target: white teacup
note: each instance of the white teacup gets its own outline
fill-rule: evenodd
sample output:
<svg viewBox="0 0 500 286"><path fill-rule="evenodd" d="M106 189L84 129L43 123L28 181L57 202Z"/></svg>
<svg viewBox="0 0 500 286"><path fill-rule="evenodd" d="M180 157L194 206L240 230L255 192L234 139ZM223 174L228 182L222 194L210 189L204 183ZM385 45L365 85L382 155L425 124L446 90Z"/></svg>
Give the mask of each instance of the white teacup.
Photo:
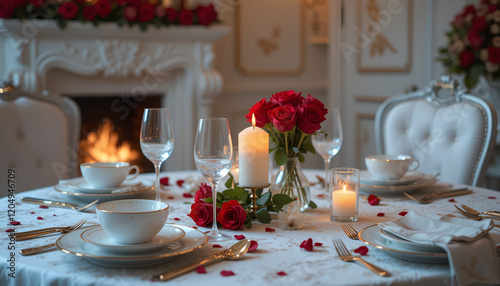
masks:
<svg viewBox="0 0 500 286"><path fill-rule="evenodd" d="M104 231L119 243L128 244L135 244L147 242L153 238L164 226L169 214L169 204L155 200L137 199L127 199L123 200L110 201L99 204L96 208L97 215L100 223Z"/></svg>
<svg viewBox="0 0 500 286"><path fill-rule="evenodd" d="M130 180L134 179L138 176L139 172L139 167L135 165L131 165L126 162L99 162L95 163L84 163L80 165L80 169L83 177L87 183L91 185L94 188L111 188L118 187L122 184L124 180ZM129 174L131 170L135 170L134 174Z"/></svg>
<svg viewBox="0 0 500 286"><path fill-rule="evenodd" d="M373 177L378 180L396 180L401 178L409 171L415 171L419 165L419 161L408 155L373 155L365 157L365 163L368 170Z"/></svg>

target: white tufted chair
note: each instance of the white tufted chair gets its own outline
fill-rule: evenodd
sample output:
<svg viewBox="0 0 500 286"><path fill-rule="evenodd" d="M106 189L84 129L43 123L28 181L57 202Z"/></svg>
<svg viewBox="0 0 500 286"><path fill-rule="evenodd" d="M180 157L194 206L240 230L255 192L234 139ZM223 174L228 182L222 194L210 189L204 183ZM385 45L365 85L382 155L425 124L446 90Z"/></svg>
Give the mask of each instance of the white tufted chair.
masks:
<svg viewBox="0 0 500 286"><path fill-rule="evenodd" d="M10 86L0 90L0 187L0 197L6 196L9 176L15 180L15 191L20 192L36 188L57 184L58 180L75 177L78 173L78 143L80 131L80 110L74 101L66 97L57 97L36 95L16 90Z"/></svg>
<svg viewBox="0 0 500 286"><path fill-rule="evenodd" d="M483 99L466 93L456 80L448 76L443 76L440 81L432 81L425 89L407 94L394 96L383 102L377 111L375 121L375 131L377 150L380 154L410 154L419 160L420 164L418 171L439 176L440 181L454 183L462 183L475 186L482 184L486 174L487 167L495 145L497 129L497 115L493 106Z"/></svg>

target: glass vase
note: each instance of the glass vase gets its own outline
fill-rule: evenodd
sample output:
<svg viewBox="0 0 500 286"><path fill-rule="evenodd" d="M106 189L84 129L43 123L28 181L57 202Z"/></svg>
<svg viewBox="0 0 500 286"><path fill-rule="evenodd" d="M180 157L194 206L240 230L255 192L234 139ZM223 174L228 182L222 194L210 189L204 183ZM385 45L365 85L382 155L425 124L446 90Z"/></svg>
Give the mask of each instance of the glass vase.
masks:
<svg viewBox="0 0 500 286"><path fill-rule="evenodd" d="M288 158L286 163L281 166L277 174L273 177L270 188L273 194L281 193L289 196L299 204L301 212L307 209L311 200L310 191L310 183L301 168L300 161L296 158Z"/></svg>

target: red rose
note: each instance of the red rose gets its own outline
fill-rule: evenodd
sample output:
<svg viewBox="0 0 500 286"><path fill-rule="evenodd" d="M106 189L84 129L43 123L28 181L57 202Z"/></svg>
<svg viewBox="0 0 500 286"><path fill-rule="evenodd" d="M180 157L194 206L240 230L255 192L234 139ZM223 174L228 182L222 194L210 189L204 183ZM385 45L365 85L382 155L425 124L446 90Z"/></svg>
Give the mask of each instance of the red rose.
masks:
<svg viewBox="0 0 500 286"><path fill-rule="evenodd" d="M130 2L127 0L115 0L119 7L120 6L124 6L128 4Z"/></svg>
<svg viewBox="0 0 500 286"><path fill-rule="evenodd" d="M297 112L298 116L297 125L299 129L303 132L307 134L312 134L321 128L321 123L326 119L321 109L317 106L313 104L303 104L299 106Z"/></svg>
<svg viewBox="0 0 500 286"><path fill-rule="evenodd" d="M204 25L209 25L215 21L217 17L217 13L213 5L203 6L200 5L196 10L196 13L198 17L199 24Z"/></svg>
<svg viewBox="0 0 500 286"><path fill-rule="evenodd" d="M41 7L45 4L46 0L30 0L30 3L34 5L37 8Z"/></svg>
<svg viewBox="0 0 500 286"><path fill-rule="evenodd" d="M488 28L488 24L485 16L479 16L481 17L476 17L472 19L471 23L472 25L472 29L473 29L479 32L486 30Z"/></svg>
<svg viewBox="0 0 500 286"><path fill-rule="evenodd" d="M139 21L143 23L146 22L151 21L154 17L154 5L148 2L144 2L146 3L143 3L140 9L139 16Z"/></svg>
<svg viewBox="0 0 500 286"><path fill-rule="evenodd" d="M128 20L130 22L132 22L136 20L138 15L138 11L136 7L132 6L129 6L125 8L124 13L124 18Z"/></svg>
<svg viewBox="0 0 500 286"><path fill-rule="evenodd" d="M97 10L96 10L95 6L85 6L83 10L83 15L86 20L90 21L94 20L97 14Z"/></svg>
<svg viewBox="0 0 500 286"><path fill-rule="evenodd" d="M287 105L277 107L269 111L268 114L270 121L279 132L285 132L289 131L293 129L297 121L296 109L290 104L285 104Z"/></svg>
<svg viewBox="0 0 500 286"><path fill-rule="evenodd" d="M3 0L5 1L0 1L0 18L10 18L12 15L14 11L14 1L16 0Z"/></svg>
<svg viewBox="0 0 500 286"><path fill-rule="evenodd" d="M246 212L236 200L230 200L230 201L223 203L220 211L217 217L217 221L221 224L223 228L233 230L241 228L243 226L247 216Z"/></svg>
<svg viewBox="0 0 500 286"><path fill-rule="evenodd" d="M326 115L328 113L328 109L324 108L324 104L322 102L308 94L307 98L304 99L303 103L308 104L313 104L319 107L323 114L324 115Z"/></svg>
<svg viewBox="0 0 500 286"><path fill-rule="evenodd" d="M266 124L270 122L268 111L273 109L278 106L274 103L268 102L267 103L265 98L263 98L252 107L248 110L251 111L246 115L244 116L247 118L247 122L251 122L252 118L252 114L255 114L256 124L256 126L260 127L264 127L265 125Z"/></svg>
<svg viewBox="0 0 500 286"><path fill-rule="evenodd" d="M213 221L213 204L209 203L206 203L202 201L197 201L191 205L191 212L187 215L192 218L196 225L201 226L206 226L212 223ZM221 208L216 208L216 212L219 213L220 209Z"/></svg>
<svg viewBox="0 0 500 286"><path fill-rule="evenodd" d="M500 63L500 48L490 47L488 47L488 61L493 62L491 63L496 63L496 64Z"/></svg>
<svg viewBox="0 0 500 286"><path fill-rule="evenodd" d="M162 5L158 5L154 8L155 10L155 16L158 18L164 18L166 15L166 10Z"/></svg>
<svg viewBox="0 0 500 286"><path fill-rule="evenodd" d="M476 10L474 6L475 5L469 5L464 8L464 13L463 13L464 15L473 14L477 11Z"/></svg>
<svg viewBox="0 0 500 286"><path fill-rule="evenodd" d="M85 0L74 0L74 2L76 2L78 4L84 4L85 2Z"/></svg>
<svg viewBox="0 0 500 286"><path fill-rule="evenodd" d="M202 182L198 190L195 194L195 201L198 201L203 199L212 197L212 187Z"/></svg>
<svg viewBox="0 0 500 286"><path fill-rule="evenodd" d="M495 12L498 8L496 4L492 4L488 6L488 10L487 13L491 14Z"/></svg>
<svg viewBox="0 0 500 286"><path fill-rule="evenodd" d="M473 64L474 60L474 56L472 52L468 50L464 50L460 55L459 57L460 65L461 66L464 68L468 68Z"/></svg>
<svg viewBox="0 0 500 286"><path fill-rule="evenodd" d="M179 19L179 23L183 25L191 25L193 21L193 15L192 11L184 9L182 9L179 13L178 17Z"/></svg>
<svg viewBox="0 0 500 286"><path fill-rule="evenodd" d="M177 16L177 10L173 8L170 7L170 8L165 9L166 17L169 22L174 22L176 20Z"/></svg>
<svg viewBox="0 0 500 286"><path fill-rule="evenodd" d="M469 40L471 47L475 50L480 49L483 42L483 38L478 32L474 30L470 30L468 34L467 39Z"/></svg>
<svg viewBox="0 0 500 286"><path fill-rule="evenodd" d="M64 19L68 20L73 19L77 16L79 8L77 4L74 2L65 2L58 8L58 12Z"/></svg>
<svg viewBox="0 0 500 286"><path fill-rule="evenodd" d="M292 91L283 91L272 95L271 98L271 102L272 102L279 105L285 105L289 103L296 107L297 106L303 102L304 98L302 97L301 96L301 92L297 93L295 91L291 90Z"/></svg>
<svg viewBox="0 0 500 286"><path fill-rule="evenodd" d="M461 28L463 24L465 18L463 14L462 15L461 13L456 15L453 21L453 25L458 28Z"/></svg>
<svg viewBox="0 0 500 286"><path fill-rule="evenodd" d="M101 18L106 18L111 12L111 5L108 0L99 0L95 5L97 13Z"/></svg>
<svg viewBox="0 0 500 286"><path fill-rule="evenodd" d="M29 0L11 0L7 1L4 2L11 2L13 5L14 9L19 7L27 5L29 2Z"/></svg>

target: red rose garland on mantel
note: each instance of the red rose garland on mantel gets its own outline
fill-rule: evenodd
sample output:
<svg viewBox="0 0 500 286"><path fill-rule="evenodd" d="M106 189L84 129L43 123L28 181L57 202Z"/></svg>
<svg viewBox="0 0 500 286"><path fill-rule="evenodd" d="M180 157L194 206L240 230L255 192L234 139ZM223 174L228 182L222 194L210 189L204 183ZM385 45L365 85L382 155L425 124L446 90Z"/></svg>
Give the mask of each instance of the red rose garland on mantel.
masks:
<svg viewBox="0 0 500 286"><path fill-rule="evenodd" d="M171 7L164 7L160 1L124 0L95 0L91 1L81 0L54 1L44 0L0 0L0 18L11 19L27 19L40 18L56 20L60 28L64 29L69 21L80 21L84 23L89 22L96 26L101 22L116 22L120 27L126 25L131 26L138 25L140 29L144 31L151 25L155 27L174 25L183 25L185 26L196 25L208 26L217 21L217 12L213 4L207 5L199 5L190 10L183 7L179 11Z"/></svg>

